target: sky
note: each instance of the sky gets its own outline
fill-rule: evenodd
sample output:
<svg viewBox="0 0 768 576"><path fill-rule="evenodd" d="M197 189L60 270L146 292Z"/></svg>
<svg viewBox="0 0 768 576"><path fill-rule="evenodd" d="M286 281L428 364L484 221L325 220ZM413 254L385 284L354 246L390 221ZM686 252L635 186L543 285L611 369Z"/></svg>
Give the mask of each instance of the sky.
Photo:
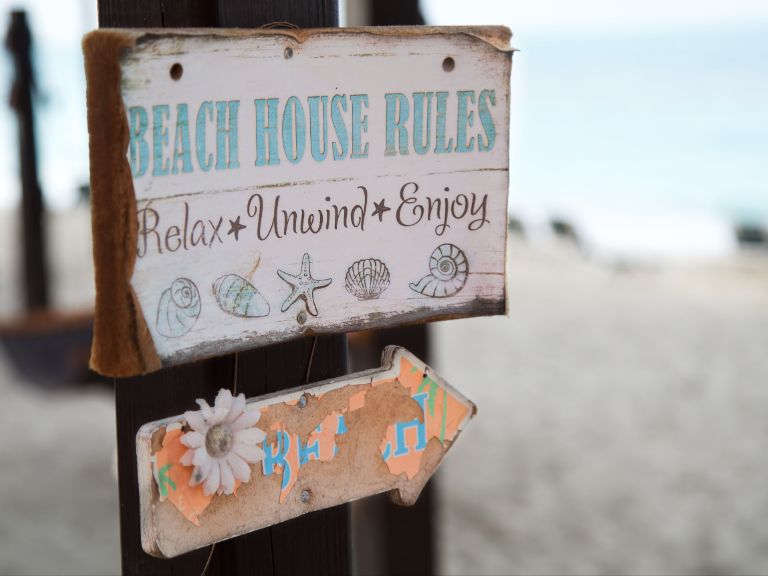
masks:
<svg viewBox="0 0 768 576"><path fill-rule="evenodd" d="M584 0L579 2L474 0L470 3L441 0L426 0L423 5L427 20L438 25L503 23L513 30L512 45L519 49L513 60L511 103L511 210L544 211L599 220L609 211L637 220L638 213L670 213L768 224L768 1L695 2L687 0Z"/></svg>
<svg viewBox="0 0 768 576"><path fill-rule="evenodd" d="M457 0L422 0L423 11L428 21L434 24L504 24L521 34L593 33L600 31L635 31L658 32L671 29L675 30L718 26L768 24L768 3L763 0L639 0L475 0L469 2Z"/></svg>

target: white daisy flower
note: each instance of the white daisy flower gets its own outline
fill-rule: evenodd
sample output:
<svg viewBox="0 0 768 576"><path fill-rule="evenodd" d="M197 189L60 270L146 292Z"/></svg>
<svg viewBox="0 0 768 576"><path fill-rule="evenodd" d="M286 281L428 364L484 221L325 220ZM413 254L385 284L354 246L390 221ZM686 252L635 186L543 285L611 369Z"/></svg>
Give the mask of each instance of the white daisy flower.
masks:
<svg viewBox="0 0 768 576"><path fill-rule="evenodd" d="M180 440L189 449L180 460L183 465L195 467L189 482L191 487L203 483L203 490L206 495L219 494L233 494L236 479L244 483L249 481L251 473L250 464L256 463L264 459L264 451L258 445L266 436L265 432L255 426L260 417L260 410L245 410L246 404L244 393L234 397L229 390L221 389L217 395L213 409L204 399L197 399L200 411L185 411L184 418L192 430L183 435Z"/></svg>

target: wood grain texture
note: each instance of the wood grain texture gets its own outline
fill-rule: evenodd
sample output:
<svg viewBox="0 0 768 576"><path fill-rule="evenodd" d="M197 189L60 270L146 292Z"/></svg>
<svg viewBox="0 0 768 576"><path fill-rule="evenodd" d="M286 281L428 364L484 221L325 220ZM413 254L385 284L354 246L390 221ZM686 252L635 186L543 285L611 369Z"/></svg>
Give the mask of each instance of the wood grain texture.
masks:
<svg viewBox="0 0 768 576"><path fill-rule="evenodd" d="M141 503L142 545L147 552L166 558L313 511L387 491L398 504L413 505L422 489L475 412L476 407L415 356L401 347L389 347L384 351L380 368L248 400L248 410L260 410L259 428L267 434L261 445L267 456L263 463L252 467L250 482L240 485L235 495L217 495L206 501L200 487L188 488L193 470L180 464L179 458L186 449L178 440L185 422L183 414L144 424L137 434L137 457ZM196 502L197 513L189 512L191 498ZM270 458L283 463L275 470Z"/></svg>
<svg viewBox="0 0 768 576"><path fill-rule="evenodd" d="M148 555L141 550L139 527L139 505L135 451L135 433L143 422L182 410L196 397L214 394L220 377L234 378L236 365L240 389L250 396L290 387L303 382L312 356L311 379L322 379L347 373L346 336L318 337L313 354L313 339L307 339L157 372L141 378L116 379L115 383L118 443L122 570L125 575L174 575L201 574L211 551L203 549L172 560L159 560ZM315 513L217 545L208 568L208 576L247 574L348 574L351 569L349 549L348 506L342 506ZM208 7L216 7L218 17L224 17L244 1L179 3L172 0L99 0L99 23L100 27L163 26L166 20L173 26L218 26L218 19L211 16ZM264 25L267 21L228 19L227 25L253 27ZM313 21L309 25L330 27L339 25L336 18ZM320 0L317 4L336 7L336 0Z"/></svg>

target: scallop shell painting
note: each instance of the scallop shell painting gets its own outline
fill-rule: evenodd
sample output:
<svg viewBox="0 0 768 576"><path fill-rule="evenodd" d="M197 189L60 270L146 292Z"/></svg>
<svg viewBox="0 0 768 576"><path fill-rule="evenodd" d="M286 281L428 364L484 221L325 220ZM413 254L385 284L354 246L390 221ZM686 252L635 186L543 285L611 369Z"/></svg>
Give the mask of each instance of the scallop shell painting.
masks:
<svg viewBox="0 0 768 576"><path fill-rule="evenodd" d="M249 282L244 278L235 274L228 274L217 279L213 285L213 292L220 309L229 314L240 317L263 317L269 315L270 307L263 295Z"/></svg>
<svg viewBox="0 0 768 576"><path fill-rule="evenodd" d="M348 268L345 279L345 289L359 300L369 300L377 298L390 286L390 274L388 268L381 260L369 258L356 261Z"/></svg>
<svg viewBox="0 0 768 576"><path fill-rule="evenodd" d="M464 252L454 244L446 243L437 247L432 253L429 260L429 274L421 278L418 282L409 284L411 289L426 296L438 298L450 297L458 293L465 285L469 272L468 260Z"/></svg>
<svg viewBox="0 0 768 576"><path fill-rule="evenodd" d="M162 293L158 307L156 322L156 328L158 333L166 337L173 338L183 336L194 326L201 312L201 304L199 292L194 282L186 278L178 278Z"/></svg>

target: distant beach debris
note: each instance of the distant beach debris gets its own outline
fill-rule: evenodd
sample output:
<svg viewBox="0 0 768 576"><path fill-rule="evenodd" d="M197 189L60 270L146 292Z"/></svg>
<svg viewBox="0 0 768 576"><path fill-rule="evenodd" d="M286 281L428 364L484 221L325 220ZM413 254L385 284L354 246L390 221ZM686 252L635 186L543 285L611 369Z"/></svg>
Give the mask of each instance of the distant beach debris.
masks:
<svg viewBox="0 0 768 576"><path fill-rule="evenodd" d="M737 223L734 230L737 242L742 247L768 247L768 228L763 225L743 223Z"/></svg>
<svg viewBox="0 0 768 576"><path fill-rule="evenodd" d="M507 224L509 232L517 235L524 238L526 235L525 226L521 219L514 215L510 214L508 218Z"/></svg>
<svg viewBox="0 0 768 576"><path fill-rule="evenodd" d="M555 217L550 220L550 226L556 237L572 242L577 245L581 244L580 239L575 226L570 222L561 218Z"/></svg>

